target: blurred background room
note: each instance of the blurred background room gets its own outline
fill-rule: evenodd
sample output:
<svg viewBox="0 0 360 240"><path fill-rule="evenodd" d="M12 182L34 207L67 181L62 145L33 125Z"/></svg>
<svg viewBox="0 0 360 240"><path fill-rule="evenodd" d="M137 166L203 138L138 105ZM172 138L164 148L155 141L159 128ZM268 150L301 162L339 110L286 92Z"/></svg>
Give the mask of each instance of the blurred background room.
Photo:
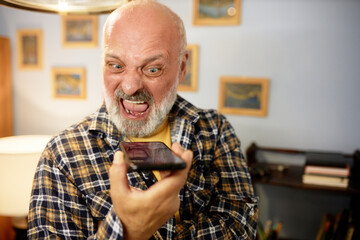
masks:
<svg viewBox="0 0 360 240"><path fill-rule="evenodd" d="M218 109L228 117L241 141L244 155L252 144L263 147L298 151L302 153L309 151L334 152L343 154L351 158L360 147L360 93L360 1L352 0L241 0L208 1L190 0L159 0L178 14L184 21L189 46L195 46L190 71L194 85L179 88L179 94L198 107ZM91 26L89 40L85 37L83 42L65 33L71 34L72 28L65 23L75 14L63 15L56 13L9 7L7 1L1 1L0 10L0 34L1 38L0 91L0 137L17 136L38 136L51 137L95 111L102 102L101 32L108 13L81 15ZM260 198L259 222L264 226L270 221L274 224L282 223L278 236L282 239L315 239L319 232L325 214L337 215L347 209L351 212L359 209L358 203L354 209L354 200L359 200L360 188L342 189L285 186L281 184L264 184L260 182L255 184L256 193ZM227 105L232 94L226 90L226 81L231 79L240 86L253 83L262 87L259 94L266 90L267 94L260 97L260 107L254 111L240 111L243 107ZM289 165L304 166L306 160L305 153L284 159L272 157L263 161L274 163L284 172ZM0 239L10 239L14 237L11 214L0 212ZM226 6L228 17L210 14L215 5ZM18 180L22 179L18 171L9 167L0 171L13 171ZM0 191L1 203L9 202L9 196ZM31 35L36 37L36 50L23 44L32 44ZM61 75L74 77L61 82ZM359 226L358 216L354 226ZM70 89L61 85L67 83ZM356 161L350 161L352 168ZM45 146L46 138L40 145ZM32 52L36 58L32 60Z"/></svg>

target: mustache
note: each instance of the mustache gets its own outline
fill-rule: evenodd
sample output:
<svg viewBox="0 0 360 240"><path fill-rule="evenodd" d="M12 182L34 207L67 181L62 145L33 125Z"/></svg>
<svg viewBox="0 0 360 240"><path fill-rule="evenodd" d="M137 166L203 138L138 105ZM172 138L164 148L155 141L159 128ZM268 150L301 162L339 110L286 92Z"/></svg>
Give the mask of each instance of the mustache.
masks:
<svg viewBox="0 0 360 240"><path fill-rule="evenodd" d="M114 93L114 95L117 101L121 99L123 99L133 101L142 101L146 102L153 103L154 101L153 97L151 93L144 89L140 91L135 92L133 95L128 95L121 89L117 89Z"/></svg>

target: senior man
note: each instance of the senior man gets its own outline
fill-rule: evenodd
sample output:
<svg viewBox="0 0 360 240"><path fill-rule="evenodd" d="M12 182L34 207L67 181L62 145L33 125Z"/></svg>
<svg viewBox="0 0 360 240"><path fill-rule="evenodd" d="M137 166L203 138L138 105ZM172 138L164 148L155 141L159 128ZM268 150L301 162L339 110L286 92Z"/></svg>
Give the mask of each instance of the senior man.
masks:
<svg viewBox="0 0 360 240"><path fill-rule="evenodd" d="M254 239L256 234L257 208L257 199L254 194L248 169L240 148L240 142L226 118L214 110L205 110L197 108L176 94L178 83L184 79L188 54L186 50L186 36L182 20L175 13L165 6L155 1L138 0L129 2L110 14L105 24L103 34L103 58L104 104L93 114L54 137L47 145L40 160L35 176L29 214L28 235L29 239L176 239ZM140 172L129 170L123 159L123 153L118 150L120 141L162 141L186 162L187 167L182 170L167 172L145 171Z"/></svg>

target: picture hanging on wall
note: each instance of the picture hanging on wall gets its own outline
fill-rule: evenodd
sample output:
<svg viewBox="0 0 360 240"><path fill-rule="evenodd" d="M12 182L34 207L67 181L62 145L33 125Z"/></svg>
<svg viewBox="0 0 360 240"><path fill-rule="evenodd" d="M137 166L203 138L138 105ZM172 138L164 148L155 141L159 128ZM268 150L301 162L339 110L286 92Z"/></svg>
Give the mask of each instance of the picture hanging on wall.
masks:
<svg viewBox="0 0 360 240"><path fill-rule="evenodd" d="M62 41L64 47L97 47L98 43L98 16L92 15L83 15L85 16L79 15L80 16L74 15L70 15L68 16L62 16Z"/></svg>
<svg viewBox="0 0 360 240"><path fill-rule="evenodd" d="M184 80L180 83L179 82L178 89L180 91L191 91L193 92L197 91L198 81L198 56L199 46L195 44L187 44L187 49L189 56L187 63L186 70L186 75Z"/></svg>
<svg viewBox="0 0 360 240"><path fill-rule="evenodd" d="M242 0L193 0L193 24L196 25L240 25L241 6Z"/></svg>
<svg viewBox="0 0 360 240"><path fill-rule="evenodd" d="M71 99L86 99L86 75L85 77L86 72L85 68L77 68L71 67L67 68L63 68L54 67L52 70L52 80L53 96L54 98Z"/></svg>
<svg viewBox="0 0 360 240"><path fill-rule="evenodd" d="M243 77L231 77L225 76L220 78L219 99L219 111L225 114L231 114L246 115L264 117L267 115L268 102L269 82L269 78Z"/></svg>
<svg viewBox="0 0 360 240"><path fill-rule="evenodd" d="M17 30L17 59L19 69L28 70L38 70L42 69L43 65L43 34L41 29L24 29L20 30Z"/></svg>

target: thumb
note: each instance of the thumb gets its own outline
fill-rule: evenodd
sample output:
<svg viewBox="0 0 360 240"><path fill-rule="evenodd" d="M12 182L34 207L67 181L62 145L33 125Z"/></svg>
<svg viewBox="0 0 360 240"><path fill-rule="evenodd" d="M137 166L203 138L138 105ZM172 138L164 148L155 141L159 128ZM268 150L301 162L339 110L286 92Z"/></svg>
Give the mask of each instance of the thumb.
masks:
<svg viewBox="0 0 360 240"><path fill-rule="evenodd" d="M114 153L114 160L109 172L110 184L111 189L115 189L115 191L121 193L119 192L124 193L130 189L128 181L127 174L128 167L124 160L124 155L122 152L118 151Z"/></svg>

